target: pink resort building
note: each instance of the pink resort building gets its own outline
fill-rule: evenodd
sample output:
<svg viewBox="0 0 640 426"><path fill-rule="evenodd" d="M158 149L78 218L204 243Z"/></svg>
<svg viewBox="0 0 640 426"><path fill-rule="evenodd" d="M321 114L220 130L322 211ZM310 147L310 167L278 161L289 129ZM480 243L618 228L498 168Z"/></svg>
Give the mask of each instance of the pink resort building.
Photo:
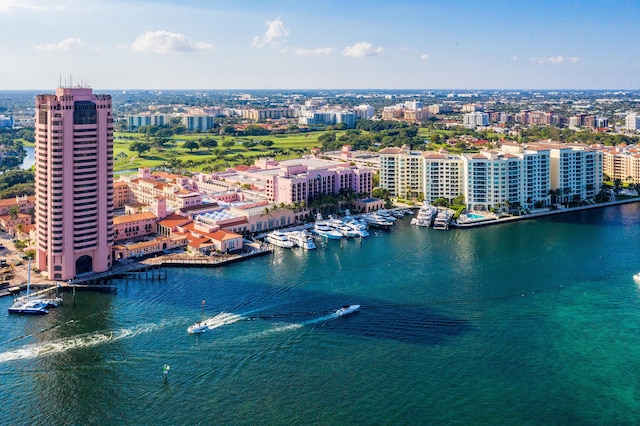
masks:
<svg viewBox="0 0 640 426"><path fill-rule="evenodd" d="M36 236L36 266L54 280L69 280L81 274L108 271L112 263L111 254L113 239L113 123L111 95L93 93L92 88L80 87L59 87L54 95L48 94L36 96L35 138Z"/></svg>

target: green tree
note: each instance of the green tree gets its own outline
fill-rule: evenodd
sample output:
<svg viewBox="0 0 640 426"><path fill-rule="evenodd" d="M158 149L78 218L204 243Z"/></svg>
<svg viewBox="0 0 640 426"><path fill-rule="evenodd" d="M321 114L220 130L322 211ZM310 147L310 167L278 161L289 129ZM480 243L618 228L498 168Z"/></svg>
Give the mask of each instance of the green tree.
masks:
<svg viewBox="0 0 640 426"><path fill-rule="evenodd" d="M191 151L189 152L193 152L194 149L198 149L199 147L199 146L198 142L192 140L188 140L183 143L183 148L188 149Z"/></svg>
<svg viewBox="0 0 640 426"><path fill-rule="evenodd" d="M212 148L218 147L218 143L215 139L206 137L206 138L200 140L199 142L200 146L209 150L210 152Z"/></svg>
<svg viewBox="0 0 640 426"><path fill-rule="evenodd" d="M139 153L138 154L138 156L142 157L142 154L147 151L150 151L150 145L145 142L137 141L130 144L129 149L130 151Z"/></svg>

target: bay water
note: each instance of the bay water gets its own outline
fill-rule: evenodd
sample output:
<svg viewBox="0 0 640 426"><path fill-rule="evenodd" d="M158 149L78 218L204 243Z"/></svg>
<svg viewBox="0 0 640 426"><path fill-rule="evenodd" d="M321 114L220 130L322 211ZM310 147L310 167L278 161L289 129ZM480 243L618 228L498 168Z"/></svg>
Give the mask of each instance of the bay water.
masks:
<svg viewBox="0 0 640 426"><path fill-rule="evenodd" d="M10 298L0 299L0 424L86 425L153 424L159 425L312 424L637 424L640 420L640 291L631 276L640 270L640 204L630 204L476 229L441 231L410 226L410 218L400 219L390 232L374 231L369 238L324 242L314 251L276 249L273 254L218 268L169 268L160 280L143 274L115 280L116 294L87 293L65 294L65 305L40 318L7 315ZM199 319L214 317L223 311L240 315L233 322L199 335L189 335L185 329ZM361 304L359 312L338 318L333 312L345 304ZM163 364L171 366L167 380L162 375Z"/></svg>

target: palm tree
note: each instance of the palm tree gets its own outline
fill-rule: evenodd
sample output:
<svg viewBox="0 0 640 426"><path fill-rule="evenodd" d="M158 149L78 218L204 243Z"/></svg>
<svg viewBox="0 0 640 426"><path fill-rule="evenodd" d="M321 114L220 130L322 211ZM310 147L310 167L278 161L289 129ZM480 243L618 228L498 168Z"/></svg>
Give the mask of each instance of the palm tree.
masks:
<svg viewBox="0 0 640 426"><path fill-rule="evenodd" d="M9 211L9 218L12 220L16 220L19 216L19 208L16 204L15 206L12 206Z"/></svg>

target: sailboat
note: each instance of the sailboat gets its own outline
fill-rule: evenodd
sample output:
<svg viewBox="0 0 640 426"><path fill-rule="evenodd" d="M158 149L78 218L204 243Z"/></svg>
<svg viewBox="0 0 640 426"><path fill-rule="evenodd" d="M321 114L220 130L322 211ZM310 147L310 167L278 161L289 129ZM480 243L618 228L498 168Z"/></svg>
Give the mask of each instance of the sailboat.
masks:
<svg viewBox="0 0 640 426"><path fill-rule="evenodd" d="M39 315L48 314L47 303L37 299L30 299L30 279L31 263L31 259L29 259L28 267L27 286L27 292L25 300L16 300L12 306L8 308L9 313L22 314Z"/></svg>

